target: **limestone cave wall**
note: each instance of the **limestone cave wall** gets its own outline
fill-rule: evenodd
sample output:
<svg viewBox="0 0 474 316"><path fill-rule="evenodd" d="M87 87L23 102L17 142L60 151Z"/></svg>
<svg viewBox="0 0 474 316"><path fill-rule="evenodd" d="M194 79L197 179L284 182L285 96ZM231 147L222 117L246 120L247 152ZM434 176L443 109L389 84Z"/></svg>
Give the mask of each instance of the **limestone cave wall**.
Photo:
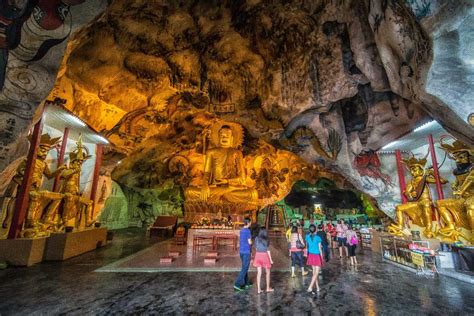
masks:
<svg viewBox="0 0 474 316"><path fill-rule="evenodd" d="M450 31L469 29L468 21L473 12L467 1L434 1L428 6L425 0L387 1L334 0L330 1L261 1L257 0L217 1L178 1L116 0L111 2L99 18L73 35L65 53L56 82L49 98L59 97L67 101L66 106L89 124L106 135L113 142L103 165L121 185L140 191L147 187L137 175L140 168L151 178L164 177L163 162L156 164L164 152L172 153L199 140L197 131L189 133L207 114L243 125L247 140L261 140L278 148L294 152L310 163L317 163L323 169L340 173L358 188L378 198L380 204L388 196L397 195L396 185L389 183L383 174L365 172L354 167L357 157L378 149L384 144L410 131L417 124L433 117L457 137L472 144L474 132L465 116L474 111L462 109L470 93L457 90L457 96L439 88L443 85L443 73L450 73L443 61L444 52L439 47L447 35L442 26L453 20L462 19ZM4 167L17 156L12 136L4 141L8 159L3 160ZM131 162L132 168L116 167L123 157L143 157L147 158ZM10 134L16 136L26 129L30 116ZM460 43L459 50L467 54L469 50ZM458 10L447 12L443 10L452 6ZM149 151L155 151L154 160L150 158Z"/></svg>

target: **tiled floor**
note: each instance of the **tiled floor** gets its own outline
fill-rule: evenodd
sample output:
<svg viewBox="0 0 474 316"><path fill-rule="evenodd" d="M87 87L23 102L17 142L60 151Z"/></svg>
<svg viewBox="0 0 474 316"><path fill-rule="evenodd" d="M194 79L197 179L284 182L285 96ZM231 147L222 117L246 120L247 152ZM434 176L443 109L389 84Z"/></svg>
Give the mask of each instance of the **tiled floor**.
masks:
<svg viewBox="0 0 474 316"><path fill-rule="evenodd" d="M205 263L203 259L207 257L208 253L213 251L210 246L202 247L197 251L193 252L192 246L176 246L171 239L154 244L150 247L110 264L96 270L96 272L212 272L236 272L240 271L241 263L238 250L234 251L230 245L220 245L216 250L218 254L216 263ZM290 264L290 260L286 249L287 245L286 239L283 237L271 240L270 247L274 264L271 269L274 271L287 271ZM160 258L167 257L170 251L177 251L181 254L171 263L160 263ZM257 270L251 264L251 271Z"/></svg>
<svg viewBox="0 0 474 316"><path fill-rule="evenodd" d="M61 263L44 263L28 268L19 268L0 271L0 315L53 314L70 314L74 315L105 314L266 314L385 315L417 315L421 314L442 315L474 315L474 287L470 284L443 277L435 279L420 278L412 273L383 262L369 252L359 256L360 266L354 269L344 260L333 260L324 268L320 281L323 291L314 296L304 292L310 277L289 278L289 272L271 272L275 293L257 295L255 287L245 292L234 293L232 286L237 272L223 272L113 273L98 273L94 271L156 244L145 237L145 232L137 229L117 232L113 243L101 249ZM255 272L250 276L255 280Z"/></svg>

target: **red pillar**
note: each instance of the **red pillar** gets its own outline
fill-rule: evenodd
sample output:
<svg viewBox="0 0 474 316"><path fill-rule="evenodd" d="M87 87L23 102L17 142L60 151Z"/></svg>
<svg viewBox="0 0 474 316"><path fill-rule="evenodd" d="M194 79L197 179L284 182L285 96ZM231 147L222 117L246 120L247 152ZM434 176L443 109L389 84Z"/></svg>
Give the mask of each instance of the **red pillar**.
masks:
<svg viewBox="0 0 474 316"><path fill-rule="evenodd" d="M68 137L69 131L69 127L66 127L64 130L59 156L58 155L57 168L58 168L63 164L64 160L65 151L67 146ZM60 176L59 173L55 178L52 192L57 192L59 188L59 184Z"/></svg>
<svg viewBox="0 0 474 316"><path fill-rule="evenodd" d="M433 168L436 184L437 193L438 197L438 200L444 199L444 195L441 184L440 179L438 167L436 156L433 139L431 133L428 137L429 146L431 155Z"/></svg>
<svg viewBox="0 0 474 316"><path fill-rule="evenodd" d="M91 190L90 197L94 204L94 210L95 208L95 201L96 197L99 178L99 173L101 165L102 156L103 150L103 145L101 144L97 144L96 147L96 157L94 171ZM93 213L89 216L93 217Z"/></svg>
<svg viewBox="0 0 474 316"><path fill-rule="evenodd" d="M396 158L397 167L399 182L401 194L402 204L404 204L407 202L407 198L404 193L406 188L406 186L404 174L403 167L401 159L401 154L400 150L396 150L395 152Z"/></svg>
<svg viewBox="0 0 474 316"><path fill-rule="evenodd" d="M29 189L32 183L33 167L35 163L38 149L40 142L43 123L43 118L40 117L39 121L35 124L27 157L25 172L15 202L14 212L11 226L8 235L8 239L13 239L17 237L22 229L28 207L29 195Z"/></svg>

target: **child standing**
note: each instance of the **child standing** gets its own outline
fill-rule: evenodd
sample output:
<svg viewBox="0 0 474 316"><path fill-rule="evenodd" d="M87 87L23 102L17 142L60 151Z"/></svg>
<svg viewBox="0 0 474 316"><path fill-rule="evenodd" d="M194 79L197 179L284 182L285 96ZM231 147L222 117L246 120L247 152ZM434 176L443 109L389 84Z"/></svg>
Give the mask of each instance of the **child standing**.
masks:
<svg viewBox="0 0 474 316"><path fill-rule="evenodd" d="M357 245L359 241L358 240L357 233L353 230L352 225L348 225L348 229L346 232L347 245L349 257L350 257L351 265L358 265L357 260L355 252Z"/></svg>
<svg viewBox="0 0 474 316"><path fill-rule="evenodd" d="M269 244L268 235L266 229L261 229L258 235L255 240L256 254L254 260L254 265L257 269L257 293L259 294L263 292L261 289L261 282L262 268L265 268L266 276L266 293L275 291L270 286L270 270L273 263L269 249Z"/></svg>
<svg viewBox="0 0 474 316"><path fill-rule="evenodd" d="M322 241L320 237L316 233L316 225L309 225L309 233L307 234L305 239L308 250L308 254L307 263L308 265L312 266L313 272L312 279L307 291L314 294L313 289L314 285L316 285L316 291L319 293L320 289L318 281L318 277L323 261L321 257L322 249Z"/></svg>

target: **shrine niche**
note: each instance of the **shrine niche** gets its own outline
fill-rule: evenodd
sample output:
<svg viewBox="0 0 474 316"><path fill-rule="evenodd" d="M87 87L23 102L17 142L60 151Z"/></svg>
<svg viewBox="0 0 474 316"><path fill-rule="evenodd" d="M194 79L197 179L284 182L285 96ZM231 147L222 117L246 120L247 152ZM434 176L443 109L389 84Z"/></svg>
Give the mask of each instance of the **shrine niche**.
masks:
<svg viewBox="0 0 474 316"><path fill-rule="evenodd" d="M103 196L99 197L94 193L98 191L98 168L101 154L98 149L108 142L83 122L62 107L64 100L45 101L41 122L37 123L28 138L30 145L28 156L18 159L14 168L8 168L1 173L6 182L0 187L2 194L0 201L0 239L26 238L25 239L48 237L52 234L61 234L65 232L78 232L94 228L96 219Z"/></svg>
<svg viewBox="0 0 474 316"><path fill-rule="evenodd" d="M177 199L182 201L184 221L197 222L204 217L212 219L219 213L220 217L251 215L255 217L258 210L283 198L290 190L293 182L302 179L313 181L317 178L319 170L317 166L309 164L294 154L276 148L262 140L245 138L244 130L240 124L222 120L207 111L187 111L183 108L174 112L174 117L185 117L184 121L179 121L173 124L163 123L169 126L165 134L155 136L153 141L149 140L140 149L121 161L112 174L114 180L136 190L155 190L155 195L169 200L172 196L163 196L165 192L177 187L181 188L183 195Z"/></svg>

